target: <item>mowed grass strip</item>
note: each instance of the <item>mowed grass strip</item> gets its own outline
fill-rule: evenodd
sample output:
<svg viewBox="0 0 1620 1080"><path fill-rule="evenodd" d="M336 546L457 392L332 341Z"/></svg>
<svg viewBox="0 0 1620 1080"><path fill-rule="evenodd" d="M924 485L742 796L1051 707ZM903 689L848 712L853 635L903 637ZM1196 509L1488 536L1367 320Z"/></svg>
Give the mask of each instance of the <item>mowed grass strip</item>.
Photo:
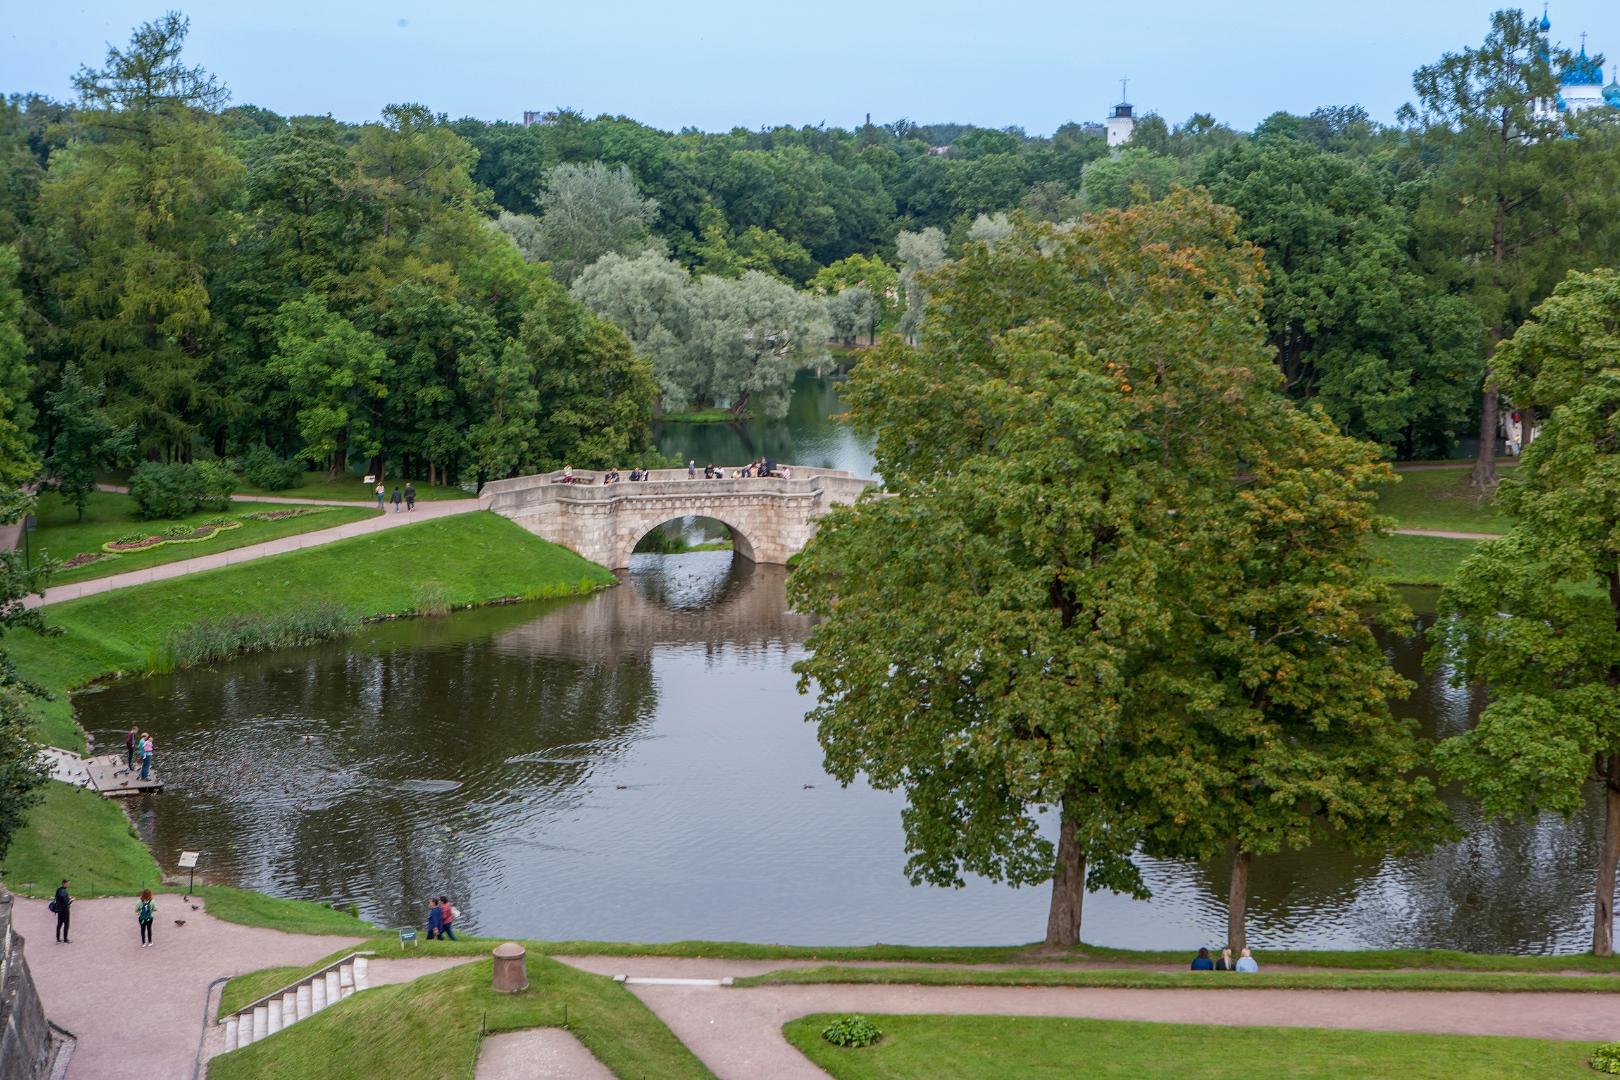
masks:
<svg viewBox="0 0 1620 1080"><path fill-rule="evenodd" d="M361 477L346 474L335 480L330 480L325 470L305 471L303 486L276 490L259 488L240 478L236 496L262 496L329 501L374 501L374 484L365 484ZM420 480L412 479L418 502L477 498L476 494L451 485L430 486ZM407 480L390 478L385 483L390 501L394 487L404 488Z"/></svg>
<svg viewBox="0 0 1620 1080"><path fill-rule="evenodd" d="M459 607L504 599L563 595L613 583L612 573L491 513L479 512L439 519L221 569L123 589L49 607L46 618L66 633L46 639L24 631L7 635L6 646L25 677L54 691L64 691L109 674L146 672L160 658L167 635L200 619L236 615L274 615L317 602L337 603L364 618L412 613L423 607ZM61 701L41 710L45 742L81 751L84 736Z"/></svg>
<svg viewBox="0 0 1620 1080"><path fill-rule="evenodd" d="M1390 535L1372 540L1372 552L1385 564L1374 569L1375 577L1396 585L1439 586L1449 583L1464 559L1472 553L1478 541L1473 540L1402 535Z"/></svg>
<svg viewBox="0 0 1620 1080"><path fill-rule="evenodd" d="M215 1058L209 1064L209 1080L301 1080L308 1077L385 1077L389 1080L473 1080L483 1028L492 1033L566 1024L574 1036L616 1076L628 1080L712 1080L712 1074L631 992L606 977L581 972L533 953L527 958L528 990L504 995L491 990L492 964L487 958L407 983L367 990L285 1030L276 1037ZM244 1004L253 998L231 998Z"/></svg>
<svg viewBox="0 0 1620 1080"><path fill-rule="evenodd" d="M1468 483L1470 469L1467 465L1454 468L1414 470L1398 473L1396 481L1384 487L1380 493L1377 506L1380 513L1395 518L1400 527L1448 531L1504 534L1511 528L1513 521L1499 506L1494 492L1482 498ZM1506 481L1513 476L1515 467L1505 466L1498 471Z"/></svg>
<svg viewBox="0 0 1620 1080"><path fill-rule="evenodd" d="M85 552L100 552L103 544L129 534L158 535L173 525L197 526L219 516L238 521L244 514L301 509L282 505L237 501L226 511L201 511L175 518L151 520L138 519L134 500L126 495L99 492L90 494L83 523L78 521L75 509L55 494L41 496L37 512L40 527L29 539L30 556L36 559L45 553L60 563ZM166 563L214 554L285 537L340 526L376 515L376 508L340 507L312 507L317 513L271 521L243 520L238 527L223 530L201 541L164 544L143 550L127 552L70 570L58 570L47 584L60 585L138 570Z"/></svg>
<svg viewBox="0 0 1620 1080"><path fill-rule="evenodd" d="M1254 990L1259 989L1460 992L1561 992L1620 993L1620 975L1571 975L1528 973L1419 971L1288 971L1242 975L1234 973L1159 972L1140 969L1071 969L1053 968L969 969L945 966L873 967L828 967L787 969L735 980L737 986L828 984L863 984L945 986L1045 986L1137 989Z"/></svg>
<svg viewBox="0 0 1620 1080"><path fill-rule="evenodd" d="M1498 1080L1503 1077L1574 1078L1594 1075L1585 1063L1594 1044L1521 1038L1372 1032L1305 1028L1237 1027L1055 1018L915 1015L871 1015L885 1036L870 1048L846 1049L828 1044L819 1034L836 1015L818 1014L792 1021L783 1028L789 1041L836 1080L1004 1080L1070 1080L1074 1077L1245 1079L1260 1076L1315 1080L1341 1080L1345 1077L1414 1080Z"/></svg>

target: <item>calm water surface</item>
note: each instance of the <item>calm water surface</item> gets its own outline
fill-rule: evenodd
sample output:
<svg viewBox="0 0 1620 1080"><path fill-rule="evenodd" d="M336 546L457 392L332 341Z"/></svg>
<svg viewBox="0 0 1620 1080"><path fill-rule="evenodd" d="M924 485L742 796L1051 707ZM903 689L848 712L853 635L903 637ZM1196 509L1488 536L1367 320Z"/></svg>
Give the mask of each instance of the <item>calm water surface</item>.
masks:
<svg viewBox="0 0 1620 1080"><path fill-rule="evenodd" d="M206 875L292 897L357 901L366 917L394 925L419 920L418 901L441 892L455 896L470 928L534 937L657 940L715 938L822 943L1005 943L1036 939L1044 925L1046 891L975 882L958 891L907 884L897 796L829 781L789 665L800 656L809 621L786 610L782 571L709 552L637 558L620 587L583 599L376 626L354 640L117 684L80 700L82 719L107 743L131 722L154 731L169 792L135 805L138 829L168 865L181 848L202 849ZM1532 952L1583 948L1599 816L1512 826L1482 824L1466 803L1453 800L1468 837L1427 856L1360 860L1324 850L1255 861L1251 934L1266 947L1440 946ZM1086 938L1117 946L1193 946L1220 936L1225 867L1149 863L1150 902L1103 894L1087 897ZM1466 726L1479 702L1421 673L1419 644L1400 638L1389 643L1396 666L1421 685L1407 706L1434 735Z"/></svg>

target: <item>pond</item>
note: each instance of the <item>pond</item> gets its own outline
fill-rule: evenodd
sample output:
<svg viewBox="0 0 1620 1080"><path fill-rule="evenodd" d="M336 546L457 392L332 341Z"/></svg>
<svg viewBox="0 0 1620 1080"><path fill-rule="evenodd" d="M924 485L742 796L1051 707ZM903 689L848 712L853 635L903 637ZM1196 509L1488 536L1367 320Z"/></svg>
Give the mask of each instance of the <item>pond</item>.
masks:
<svg viewBox="0 0 1620 1080"><path fill-rule="evenodd" d="M202 850L204 876L287 896L358 903L365 917L390 925L418 922L428 895L451 894L472 930L529 937L658 940L698 938L807 943L1016 943L1040 937L1048 893L975 881L959 891L910 886L905 877L899 796L829 780L792 671L810 622L786 609L783 572L716 552L636 556L619 587L586 598L377 625L346 641L114 684L79 701L81 719L107 745L131 722L153 731L168 792L132 804L138 830L170 868L181 848ZM1517 952L1578 951L1586 946L1599 814L1520 825L1484 824L1468 803L1451 796L1466 837L1420 857L1356 858L1326 850L1255 860L1250 937L1261 947L1429 946ZM1217 940L1224 924L1225 867L1147 863L1152 901L1096 894L1086 898L1085 939L1122 947L1190 947ZM1409 636L1387 642L1394 664L1420 686L1406 706L1432 735L1467 726L1480 701L1421 671L1421 641Z"/></svg>

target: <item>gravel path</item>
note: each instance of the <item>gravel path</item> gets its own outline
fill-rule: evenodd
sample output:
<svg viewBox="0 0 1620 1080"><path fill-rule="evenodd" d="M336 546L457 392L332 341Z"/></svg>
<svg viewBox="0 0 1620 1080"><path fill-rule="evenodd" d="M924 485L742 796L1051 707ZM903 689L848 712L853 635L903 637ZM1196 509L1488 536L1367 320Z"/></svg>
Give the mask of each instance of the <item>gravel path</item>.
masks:
<svg viewBox="0 0 1620 1080"><path fill-rule="evenodd" d="M630 984L630 988L723 1080L768 1076L776 1080L825 1080L781 1035L781 1026L788 1021L813 1012L916 1013L1049 1016L1248 1026L1311 1027L1595 1040L1620 1038L1620 1014L1609 995L1596 994L1387 991L1180 990L1133 990L1102 988L820 985L732 988ZM817 965L820 961L734 961L647 957L557 957L565 963L600 974L624 974L636 978L741 978L775 969Z"/></svg>
<svg viewBox="0 0 1620 1080"><path fill-rule="evenodd" d="M1397 528L1392 531L1397 535L1404 535L1426 537L1471 540L1482 540L1499 539L1505 534L1499 533L1471 532L1412 528Z"/></svg>
<svg viewBox="0 0 1620 1080"><path fill-rule="evenodd" d="M190 906L201 901L167 893L158 895L153 948L140 948L133 897L76 901L72 908L72 945L54 943L55 918L44 901L18 898L14 906L15 927L26 937L26 956L48 1017L78 1037L66 1080L189 1080L203 1030L206 989L217 976L232 976L266 967L305 965L364 939L322 935L296 935L224 922Z"/></svg>
<svg viewBox="0 0 1620 1080"><path fill-rule="evenodd" d="M476 1080L614 1080L614 1074L603 1065L567 1030L558 1028L538 1028L489 1036L482 1041L476 1071Z"/></svg>
<svg viewBox="0 0 1620 1080"><path fill-rule="evenodd" d="M43 598L29 595L24 602L29 608L49 605L127 587L242 563L445 516L480 510L478 499L419 502L414 512L380 513L374 517L332 528L304 533L204 556L161 564L145 569L49 588Z"/></svg>

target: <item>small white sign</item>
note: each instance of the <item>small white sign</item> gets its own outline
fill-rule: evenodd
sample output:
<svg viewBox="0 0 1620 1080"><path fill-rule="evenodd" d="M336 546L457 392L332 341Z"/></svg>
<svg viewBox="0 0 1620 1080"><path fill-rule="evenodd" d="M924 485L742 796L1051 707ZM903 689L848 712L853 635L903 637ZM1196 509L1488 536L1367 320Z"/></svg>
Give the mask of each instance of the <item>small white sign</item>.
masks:
<svg viewBox="0 0 1620 1080"><path fill-rule="evenodd" d="M197 865L200 853L193 851L182 851L179 858L178 865L179 869L194 869Z"/></svg>
<svg viewBox="0 0 1620 1080"><path fill-rule="evenodd" d="M363 481L367 485L375 483L376 478L374 474L369 474L364 476Z"/></svg>

